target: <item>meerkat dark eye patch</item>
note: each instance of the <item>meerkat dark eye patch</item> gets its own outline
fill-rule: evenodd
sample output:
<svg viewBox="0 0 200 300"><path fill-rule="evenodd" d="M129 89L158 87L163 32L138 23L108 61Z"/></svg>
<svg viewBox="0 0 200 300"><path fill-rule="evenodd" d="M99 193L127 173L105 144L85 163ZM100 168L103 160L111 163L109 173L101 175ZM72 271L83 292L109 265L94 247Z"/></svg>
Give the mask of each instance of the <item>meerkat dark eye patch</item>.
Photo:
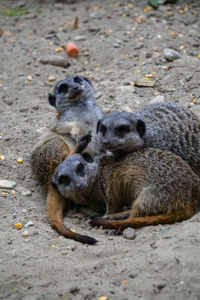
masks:
<svg viewBox="0 0 200 300"><path fill-rule="evenodd" d="M58 180L59 184L63 184L67 186L68 185L69 185L71 181L69 176L63 175L61 175Z"/></svg>
<svg viewBox="0 0 200 300"><path fill-rule="evenodd" d="M93 159L90 155L89 153L85 152L81 154L83 155L82 156L85 161L89 163L93 163Z"/></svg>
<svg viewBox="0 0 200 300"><path fill-rule="evenodd" d="M89 79L85 77L83 77L85 81L87 81L90 85L92 88L92 85Z"/></svg>
<svg viewBox="0 0 200 300"><path fill-rule="evenodd" d="M54 95L50 94L48 96L49 103L53 106L55 106L56 98Z"/></svg>
<svg viewBox="0 0 200 300"><path fill-rule="evenodd" d="M121 125L116 128L116 132L121 134L125 134L130 132L130 126L128 125Z"/></svg>
<svg viewBox="0 0 200 300"><path fill-rule="evenodd" d="M67 93L69 88L68 84L64 83L62 83L58 88L58 93Z"/></svg>
<svg viewBox="0 0 200 300"><path fill-rule="evenodd" d="M102 121L98 120L96 130L97 135L98 134L100 127L101 122Z"/></svg>
<svg viewBox="0 0 200 300"><path fill-rule="evenodd" d="M103 136L106 134L107 130L107 128L102 124L100 127L100 131Z"/></svg>
<svg viewBox="0 0 200 300"><path fill-rule="evenodd" d="M145 133L146 128L145 123L145 122L139 119L138 121L137 119L137 123L136 128L141 138L142 137L143 137Z"/></svg>
<svg viewBox="0 0 200 300"><path fill-rule="evenodd" d="M76 173L80 176L84 176L84 166L81 162L76 168Z"/></svg>
<svg viewBox="0 0 200 300"><path fill-rule="evenodd" d="M79 76L75 76L74 78L74 82L79 83L77 84L81 84L82 80Z"/></svg>

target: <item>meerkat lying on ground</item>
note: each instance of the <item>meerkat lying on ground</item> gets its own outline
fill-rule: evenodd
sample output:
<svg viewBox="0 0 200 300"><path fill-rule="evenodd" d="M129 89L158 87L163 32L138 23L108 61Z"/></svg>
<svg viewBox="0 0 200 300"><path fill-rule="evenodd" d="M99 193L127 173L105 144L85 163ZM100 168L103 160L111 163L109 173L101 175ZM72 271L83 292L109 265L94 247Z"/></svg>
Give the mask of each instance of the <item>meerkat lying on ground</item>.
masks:
<svg viewBox="0 0 200 300"><path fill-rule="evenodd" d="M107 150L113 153L115 157L119 157L124 154L133 152L144 148L151 147L170 151L179 156L188 163L196 174L200 177L200 121L196 115L187 109L177 104L170 102L166 103L155 103L148 106L142 111L136 114L124 112L113 112L105 116L100 120L98 122L97 131L99 144L103 150Z"/></svg>
<svg viewBox="0 0 200 300"><path fill-rule="evenodd" d="M70 155L56 168L52 180L52 184L63 196L75 202L81 199L82 203L86 205L90 202L103 199L106 203L106 217L93 219L90 223L94 226L102 226L106 228L121 228L132 227L136 228L144 226L162 224L185 220L196 213L200 201L200 179L192 170L187 163L179 157L168 151L158 149L148 148L124 156L115 161L105 157L98 162L98 157L93 158L87 153ZM125 207L132 207L127 211L121 211Z"/></svg>
<svg viewBox="0 0 200 300"><path fill-rule="evenodd" d="M74 233L69 230L64 226L63 217L63 208L68 206L69 201L63 198L51 185L51 181L54 170L74 149L75 145L74 136L78 140L83 135L90 131L92 132L92 139L87 150L93 155L98 154L96 138L96 123L103 115L101 108L97 104L94 97L94 92L90 81L85 77L76 75L72 75L57 83L52 93L49 94L49 103L55 107L58 113L55 126L50 131L46 138L36 146L31 155L31 163L32 169L41 184L47 193L47 212L51 226L57 230L61 234L67 238L74 239L84 243L88 243L92 244L96 241Z"/></svg>

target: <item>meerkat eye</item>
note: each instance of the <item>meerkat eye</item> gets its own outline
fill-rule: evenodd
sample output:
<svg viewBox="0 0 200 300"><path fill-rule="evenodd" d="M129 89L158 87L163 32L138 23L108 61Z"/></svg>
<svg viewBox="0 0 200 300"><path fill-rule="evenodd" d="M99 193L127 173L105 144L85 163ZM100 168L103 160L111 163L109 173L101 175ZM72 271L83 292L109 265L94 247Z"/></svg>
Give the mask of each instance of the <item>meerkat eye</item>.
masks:
<svg viewBox="0 0 200 300"><path fill-rule="evenodd" d="M74 77L74 82L78 83L79 85L82 81L83 80L79 77L78 76Z"/></svg>
<svg viewBox="0 0 200 300"><path fill-rule="evenodd" d="M66 84L65 83L61 84L58 88L58 93L67 93L68 91L69 86Z"/></svg>
<svg viewBox="0 0 200 300"><path fill-rule="evenodd" d="M69 176L63 175L61 175L58 180L59 184L63 184L67 186L68 185L69 185L71 181Z"/></svg>
<svg viewBox="0 0 200 300"><path fill-rule="evenodd" d="M130 132L130 126L128 125L121 125L116 128L116 133L121 134L125 134Z"/></svg>
<svg viewBox="0 0 200 300"><path fill-rule="evenodd" d="M103 136L105 136L107 129L104 125L101 125L100 129L100 133L101 132Z"/></svg>
<svg viewBox="0 0 200 300"><path fill-rule="evenodd" d="M84 166L81 162L76 168L76 172L79 176L83 176L84 174Z"/></svg>

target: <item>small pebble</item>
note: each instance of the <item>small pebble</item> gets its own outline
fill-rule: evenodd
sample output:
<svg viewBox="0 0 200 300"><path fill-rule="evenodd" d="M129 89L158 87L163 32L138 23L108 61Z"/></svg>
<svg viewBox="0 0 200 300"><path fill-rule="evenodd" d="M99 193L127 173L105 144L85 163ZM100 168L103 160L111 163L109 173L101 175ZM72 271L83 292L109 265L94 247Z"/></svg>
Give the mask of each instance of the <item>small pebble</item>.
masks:
<svg viewBox="0 0 200 300"><path fill-rule="evenodd" d="M23 196L31 196L32 194L32 192L31 191L27 189L27 190L22 191L21 194Z"/></svg>
<svg viewBox="0 0 200 300"><path fill-rule="evenodd" d="M171 61L173 61L180 58L180 56L178 52L172 49L168 48L166 48L163 53L166 60Z"/></svg>
<svg viewBox="0 0 200 300"><path fill-rule="evenodd" d="M186 14L181 15L181 21L186 25L190 25L195 23L197 19L197 15L193 14L189 12L184 13Z"/></svg>
<svg viewBox="0 0 200 300"><path fill-rule="evenodd" d="M39 234L38 231L34 230L33 233L33 235L38 235Z"/></svg>
<svg viewBox="0 0 200 300"><path fill-rule="evenodd" d="M16 189L17 193L18 192L23 196L31 196L32 194L32 192L30 190L20 186L16 187Z"/></svg>
<svg viewBox="0 0 200 300"><path fill-rule="evenodd" d="M134 50L138 50L144 47L144 44L142 43L137 44L134 48Z"/></svg>
<svg viewBox="0 0 200 300"><path fill-rule="evenodd" d="M153 284L159 291L165 287L166 285L166 281L161 280L161 281L158 282Z"/></svg>
<svg viewBox="0 0 200 300"><path fill-rule="evenodd" d="M47 56L42 58L41 57L40 62L44 64L48 64L61 67L66 68L70 66L70 64L68 60L63 56L64 57L60 56Z"/></svg>
<svg viewBox="0 0 200 300"><path fill-rule="evenodd" d="M135 231L133 228L127 227L129 228L124 229L123 232L123 237L126 239L135 239L136 236Z"/></svg>
<svg viewBox="0 0 200 300"><path fill-rule="evenodd" d="M7 180L0 179L0 188L3 189L12 189L16 186L16 182Z"/></svg>
<svg viewBox="0 0 200 300"><path fill-rule="evenodd" d="M96 33L101 30L99 29L101 28L97 27L93 26L93 28L91 25L88 29L88 31L94 33L94 32Z"/></svg>
<svg viewBox="0 0 200 300"><path fill-rule="evenodd" d="M151 103L160 102L164 102L165 101L165 97L162 95L158 95L154 97L150 102Z"/></svg>
<svg viewBox="0 0 200 300"><path fill-rule="evenodd" d="M76 286L72 286L70 289L70 292L73 294L77 294L79 292L79 288L75 285Z"/></svg>
<svg viewBox="0 0 200 300"><path fill-rule="evenodd" d="M139 273L133 272L129 274L129 277L133 279L134 278L138 276L138 274Z"/></svg>
<svg viewBox="0 0 200 300"><path fill-rule="evenodd" d="M192 75L186 75L185 79L187 80L185 81L190 81L192 79Z"/></svg>
<svg viewBox="0 0 200 300"><path fill-rule="evenodd" d="M114 43L113 46L115 48L119 48L120 47L119 43Z"/></svg>
<svg viewBox="0 0 200 300"><path fill-rule="evenodd" d="M153 268L156 273L159 269L160 268L156 265L153 265Z"/></svg>
<svg viewBox="0 0 200 300"><path fill-rule="evenodd" d="M19 112L26 112L30 109L27 107L23 107L19 109Z"/></svg>
<svg viewBox="0 0 200 300"><path fill-rule="evenodd" d="M121 86L120 85L119 90L125 94L128 93L134 93L135 91L135 87L130 85L125 85L127 86Z"/></svg>
<svg viewBox="0 0 200 300"><path fill-rule="evenodd" d="M6 99L6 104L11 106L13 104L13 100L9 99L7 101Z"/></svg>
<svg viewBox="0 0 200 300"><path fill-rule="evenodd" d="M22 237L28 237L29 236L29 232L28 231L24 231L22 235L24 236Z"/></svg>
<svg viewBox="0 0 200 300"><path fill-rule="evenodd" d="M135 83L136 86L141 87L154 87L156 83L156 80L152 80L151 78L147 78L146 77L138 79Z"/></svg>
<svg viewBox="0 0 200 300"><path fill-rule="evenodd" d="M159 228L160 233L162 231L166 231L168 228L164 226L162 226L160 227Z"/></svg>
<svg viewBox="0 0 200 300"><path fill-rule="evenodd" d="M87 39L86 36L82 35L78 36L76 36L74 40L77 41L85 41Z"/></svg>
<svg viewBox="0 0 200 300"><path fill-rule="evenodd" d="M26 228L34 225L33 222L29 221L31 222L26 223L24 227Z"/></svg>
<svg viewBox="0 0 200 300"><path fill-rule="evenodd" d="M33 110L38 110L39 108L39 106L37 105L35 105L33 106L32 107Z"/></svg>

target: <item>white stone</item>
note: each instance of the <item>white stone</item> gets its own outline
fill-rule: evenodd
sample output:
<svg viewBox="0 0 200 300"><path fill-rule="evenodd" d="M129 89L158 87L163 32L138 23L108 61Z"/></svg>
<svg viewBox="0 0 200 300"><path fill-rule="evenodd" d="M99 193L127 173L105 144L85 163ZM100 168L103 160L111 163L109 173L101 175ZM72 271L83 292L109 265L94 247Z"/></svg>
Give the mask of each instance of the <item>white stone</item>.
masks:
<svg viewBox="0 0 200 300"><path fill-rule="evenodd" d="M127 228L123 230L123 234L124 238L129 239L135 239L136 236L135 231L133 228L127 227L129 228Z"/></svg>
<svg viewBox="0 0 200 300"><path fill-rule="evenodd" d="M2 179L0 179L0 189L12 189L16 186L16 182Z"/></svg>
<svg viewBox="0 0 200 300"><path fill-rule="evenodd" d="M172 49L168 48L164 49L164 56L166 60L171 61L175 60L179 58L180 58L180 56L178 52Z"/></svg>

